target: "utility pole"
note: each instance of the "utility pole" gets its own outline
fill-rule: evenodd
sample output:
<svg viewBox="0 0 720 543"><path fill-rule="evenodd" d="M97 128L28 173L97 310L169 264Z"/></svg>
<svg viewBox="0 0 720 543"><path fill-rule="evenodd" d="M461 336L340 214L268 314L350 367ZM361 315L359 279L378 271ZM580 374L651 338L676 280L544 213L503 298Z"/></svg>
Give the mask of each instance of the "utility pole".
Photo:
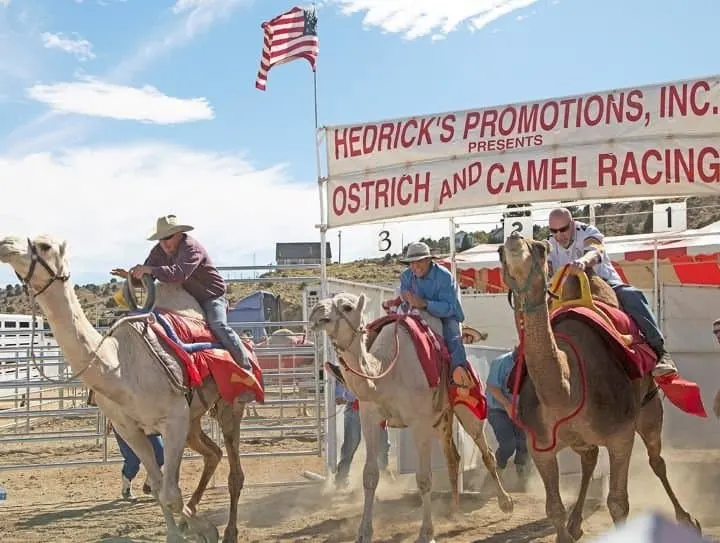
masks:
<svg viewBox="0 0 720 543"><path fill-rule="evenodd" d="M341 235L342 233L340 229L338 232L338 264L342 263L341 262Z"/></svg>

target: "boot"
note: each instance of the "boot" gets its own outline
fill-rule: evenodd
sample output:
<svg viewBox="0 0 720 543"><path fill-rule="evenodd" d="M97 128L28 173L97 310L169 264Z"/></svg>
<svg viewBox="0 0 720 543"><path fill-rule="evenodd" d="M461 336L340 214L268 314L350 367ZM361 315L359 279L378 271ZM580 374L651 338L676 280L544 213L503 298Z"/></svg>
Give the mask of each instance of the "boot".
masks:
<svg viewBox="0 0 720 543"><path fill-rule="evenodd" d="M132 494L131 485L131 481L123 475L122 478L122 484L121 495L124 500L134 500L135 496Z"/></svg>
<svg viewBox="0 0 720 543"><path fill-rule="evenodd" d="M667 351L663 348L657 350L658 359L656 364L652 371L653 377L666 377L678 373L678 371L675 363Z"/></svg>
<svg viewBox="0 0 720 543"><path fill-rule="evenodd" d="M451 379L453 384L454 384L461 388L469 389L473 387L474 383L468 371L464 366L458 366L453 369Z"/></svg>

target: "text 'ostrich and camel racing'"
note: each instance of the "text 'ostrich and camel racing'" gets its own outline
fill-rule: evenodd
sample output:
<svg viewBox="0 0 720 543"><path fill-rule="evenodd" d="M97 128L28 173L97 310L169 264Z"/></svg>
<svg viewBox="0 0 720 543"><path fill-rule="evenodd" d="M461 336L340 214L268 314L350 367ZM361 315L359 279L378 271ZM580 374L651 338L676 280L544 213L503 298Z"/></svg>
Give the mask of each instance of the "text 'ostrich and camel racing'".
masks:
<svg viewBox="0 0 720 543"><path fill-rule="evenodd" d="M666 197L693 194L706 195L715 191L720 179L720 123L720 77L601 92L535 102L327 128L327 139L329 227L404 216L509 203L630 197Z"/></svg>

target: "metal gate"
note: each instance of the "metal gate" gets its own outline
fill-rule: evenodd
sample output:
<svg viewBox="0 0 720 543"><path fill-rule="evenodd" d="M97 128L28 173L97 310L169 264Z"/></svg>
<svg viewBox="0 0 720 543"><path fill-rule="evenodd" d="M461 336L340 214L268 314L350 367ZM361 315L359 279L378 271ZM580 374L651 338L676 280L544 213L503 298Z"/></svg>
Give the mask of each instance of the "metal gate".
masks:
<svg viewBox="0 0 720 543"><path fill-rule="evenodd" d="M87 405L88 390L79 379L60 385L43 379L32 363L28 347L0 346L0 470L19 470L109 464L122 462L113 433L106 432L106 418L96 407ZM319 351L323 345L309 333L306 321L272 322L272 326L287 328L306 341L277 344L272 340L256 347L256 354L263 367L266 401L263 405L249 404L241 429L241 443L245 444L241 457L296 456L323 456L325 408ZM46 375L60 380L71 378L71 372L53 339L44 339L45 345L35 345L35 359ZM206 415L202 425L222 449L224 445L218 424ZM245 486L268 486L308 483L318 478L301 478L295 481L269 481ZM262 269L282 269L290 266L220 268L222 273ZM317 277L281 277L280 281L317 282ZM247 278L227 278L227 282L240 281L274 281L254 275ZM8 335L0 331L0 345L6 345ZM187 448L185 458L200 458ZM229 322L235 330L248 324ZM287 447L287 440L303 446ZM32 454L37 449L42 448L42 454ZM107 329L98 328L101 334Z"/></svg>

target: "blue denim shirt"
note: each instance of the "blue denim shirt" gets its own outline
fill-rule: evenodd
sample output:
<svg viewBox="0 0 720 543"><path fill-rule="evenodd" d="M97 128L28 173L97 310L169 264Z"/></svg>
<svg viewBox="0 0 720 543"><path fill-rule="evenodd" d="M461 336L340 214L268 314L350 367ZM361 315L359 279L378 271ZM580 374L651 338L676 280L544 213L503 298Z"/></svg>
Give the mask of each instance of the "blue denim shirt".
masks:
<svg viewBox="0 0 720 543"><path fill-rule="evenodd" d="M457 292L456 282L450 271L432 261L429 271L425 277L419 278L414 275L410 268L403 271L400 277L400 291L410 291L427 301L427 311L434 316L440 318L453 318L462 323L465 317Z"/></svg>
<svg viewBox="0 0 720 543"><path fill-rule="evenodd" d="M491 362L486 383L488 387L493 386L498 388L502 391L504 396L511 400L512 398L512 391L507 382L514 363L514 350L496 358ZM504 410L504 408L495 398L490 392L487 393L488 409L499 409Z"/></svg>
<svg viewBox="0 0 720 543"><path fill-rule="evenodd" d="M343 386L340 381L336 380L335 383L335 393L336 399L341 398L345 400L345 401L349 403L353 402L356 398L354 394Z"/></svg>

